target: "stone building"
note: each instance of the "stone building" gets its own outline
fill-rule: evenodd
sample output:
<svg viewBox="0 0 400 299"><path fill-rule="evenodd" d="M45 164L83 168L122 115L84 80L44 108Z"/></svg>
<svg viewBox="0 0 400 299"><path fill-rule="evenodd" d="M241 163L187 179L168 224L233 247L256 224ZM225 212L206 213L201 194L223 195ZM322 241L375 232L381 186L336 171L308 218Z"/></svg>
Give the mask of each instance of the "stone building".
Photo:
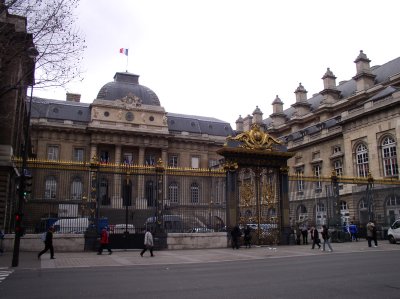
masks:
<svg viewBox="0 0 400 299"><path fill-rule="evenodd" d="M290 199L291 223L323 224L329 222L329 209L337 208L341 223L345 224L353 221L362 225L372 216L379 224L386 226L400 216L400 186L389 181L398 182L399 176L398 167L399 161L400 115L400 57L379 66L370 66L370 60L362 50L355 60L355 72L353 77L348 80L337 83L333 72L329 67L322 77L322 91L309 97L304 86L300 83L295 92L295 103L285 110L282 101L277 95L272 103L273 113L264 119L258 106L253 113L236 121L236 131L248 131L252 123L259 123L270 134L283 140L290 152L295 152L295 156L288 161L290 173L298 179L291 182ZM332 173L343 179L339 186L339 201L332 205L330 202L333 191L331 182L323 179L331 177ZM370 185L364 183L352 184L350 178L368 178L369 174L374 179Z"/></svg>
<svg viewBox="0 0 400 299"><path fill-rule="evenodd" d="M35 50L32 39L32 35L26 32L26 18L19 16L9 14L5 8L3 1L0 1L0 111L2 111L0 118L0 229L10 226L10 220L16 208L17 199L16 183L16 179L20 174L12 161L12 156L22 156L25 142L25 134L28 124L26 97L28 87L34 85L34 75L35 63L32 55Z"/></svg>
<svg viewBox="0 0 400 299"><path fill-rule="evenodd" d="M179 169L206 170L207 175L221 159L216 150L223 146L227 136L234 134L229 123L214 118L179 114L166 112L155 92L139 83L139 76L128 72L117 72L112 80L100 88L97 96L92 103L81 103L79 94L67 94L66 101L37 98L32 99L31 134L33 152L37 161L66 161L87 163L95 159L103 166L109 165L113 167L113 174L102 173L99 177L98 195L94 198L100 198L99 203L104 214L113 223L125 223L123 175L117 171L120 165L134 167L124 173L133 181L128 191L131 195L129 201L131 221L135 221L136 228L141 225L161 207L156 202L159 190L158 179L145 173L132 174L136 166L154 166L161 160L165 166ZM180 207L184 206L191 214L192 223L184 223L189 227L197 226L224 225L225 214L222 196L223 192L224 178L219 179L218 186L211 187L213 179L197 177L193 173L185 179L181 176L171 175L163 182L163 208L170 215L177 215ZM62 165L56 169L48 169L34 175L35 190L30 203L59 204L57 209L51 208L52 217L60 217L61 205L79 202L90 196L88 174L81 171L67 177L62 175ZM30 214L36 213L36 220L51 214L43 209L39 211L31 207ZM210 188L219 192L215 197L209 194ZM66 216L81 216L84 211L79 211ZM218 221L211 221L212 215L217 214L218 207ZM195 209L202 210L201 215L196 213ZM186 214L179 210L179 215Z"/></svg>

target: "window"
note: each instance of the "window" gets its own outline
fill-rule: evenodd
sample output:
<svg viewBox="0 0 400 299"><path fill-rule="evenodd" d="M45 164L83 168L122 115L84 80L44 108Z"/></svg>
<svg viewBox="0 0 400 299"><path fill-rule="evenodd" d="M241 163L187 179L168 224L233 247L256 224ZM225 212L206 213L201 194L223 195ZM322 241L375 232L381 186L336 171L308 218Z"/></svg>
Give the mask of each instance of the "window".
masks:
<svg viewBox="0 0 400 299"><path fill-rule="evenodd" d="M337 177L338 176L342 176L343 174L343 169L342 160L335 160L334 163L334 169Z"/></svg>
<svg viewBox="0 0 400 299"><path fill-rule="evenodd" d="M320 189L322 188L321 175L321 165L315 165L313 168L315 178L317 179L316 184L316 189Z"/></svg>
<svg viewBox="0 0 400 299"><path fill-rule="evenodd" d="M357 175L361 177L367 177L368 175L369 169L369 165L368 152L367 147L363 144L361 144L357 146L356 151L357 172Z"/></svg>
<svg viewBox="0 0 400 299"><path fill-rule="evenodd" d="M80 178L74 178L71 185L71 199L74 200L81 200L82 198L82 194L83 186L82 182Z"/></svg>
<svg viewBox="0 0 400 299"><path fill-rule="evenodd" d="M108 151L100 151L100 155L99 162L102 163L106 163L110 162L110 156Z"/></svg>
<svg viewBox="0 0 400 299"><path fill-rule="evenodd" d="M59 160L59 147L55 145L49 145L47 149L47 159L50 160Z"/></svg>
<svg viewBox="0 0 400 299"><path fill-rule="evenodd" d="M333 154L338 153L342 152L341 151L341 146L337 145L333 147Z"/></svg>
<svg viewBox="0 0 400 299"><path fill-rule="evenodd" d="M304 189L304 182L303 178L304 174L304 169L303 167L299 167L298 169L297 167L295 172L297 177L297 190L298 192L302 192Z"/></svg>
<svg viewBox="0 0 400 299"><path fill-rule="evenodd" d="M199 162L200 158L198 157L192 157L191 160L191 167L194 168L199 168Z"/></svg>
<svg viewBox="0 0 400 299"><path fill-rule="evenodd" d="M384 171L384 176L393 176L398 175L397 153L396 152L396 144L393 138L389 136L383 139L382 146L382 152Z"/></svg>
<svg viewBox="0 0 400 299"><path fill-rule="evenodd" d="M211 168L217 165L218 165L218 160L214 159L210 159L209 162L209 167Z"/></svg>
<svg viewBox="0 0 400 299"><path fill-rule="evenodd" d="M45 181L45 199L49 200L50 199L54 199L56 198L56 194L57 184L56 179L53 177L48 177Z"/></svg>
<svg viewBox="0 0 400 299"><path fill-rule="evenodd" d="M178 203L178 184L176 182L172 182L169 186L168 194L168 198L171 204L172 203Z"/></svg>
<svg viewBox="0 0 400 299"><path fill-rule="evenodd" d="M153 181L147 181L145 187L145 193L147 200L147 206L150 207L155 207L156 201L155 203L155 198L154 193L155 195L154 185Z"/></svg>
<svg viewBox="0 0 400 299"><path fill-rule="evenodd" d="M123 163L126 164L130 165L133 164L133 153L124 153L123 156Z"/></svg>
<svg viewBox="0 0 400 299"><path fill-rule="evenodd" d="M74 161L83 162L84 160L84 149L82 148L74 148L73 153L73 159Z"/></svg>
<svg viewBox="0 0 400 299"><path fill-rule="evenodd" d="M197 183L192 183L190 187L190 197L191 203L199 203L199 187Z"/></svg>
<svg viewBox="0 0 400 299"><path fill-rule="evenodd" d="M156 159L155 155L152 154L148 154L145 158L145 165L155 165Z"/></svg>
<svg viewBox="0 0 400 299"><path fill-rule="evenodd" d="M170 154L172 155L169 155L168 160L168 166L171 167L176 167L174 168L178 167L178 155L174 154Z"/></svg>
<svg viewBox="0 0 400 299"><path fill-rule="evenodd" d="M308 219L308 215L306 207L303 205L299 205L297 209L298 219L298 221L302 222L303 221L307 219Z"/></svg>
<svg viewBox="0 0 400 299"><path fill-rule="evenodd" d="M105 178L101 178L100 182L99 193L99 194L101 205L110 205L110 199L108 193L108 180Z"/></svg>

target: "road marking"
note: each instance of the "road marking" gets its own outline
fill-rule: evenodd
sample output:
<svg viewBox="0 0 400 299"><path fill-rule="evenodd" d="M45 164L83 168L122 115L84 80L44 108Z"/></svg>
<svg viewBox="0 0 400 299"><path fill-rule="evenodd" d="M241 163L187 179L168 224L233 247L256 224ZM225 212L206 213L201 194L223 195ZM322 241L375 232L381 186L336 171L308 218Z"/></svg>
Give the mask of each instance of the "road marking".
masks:
<svg viewBox="0 0 400 299"><path fill-rule="evenodd" d="M8 277L13 271L14 270L10 270L7 268L1 268L0 266L0 283Z"/></svg>

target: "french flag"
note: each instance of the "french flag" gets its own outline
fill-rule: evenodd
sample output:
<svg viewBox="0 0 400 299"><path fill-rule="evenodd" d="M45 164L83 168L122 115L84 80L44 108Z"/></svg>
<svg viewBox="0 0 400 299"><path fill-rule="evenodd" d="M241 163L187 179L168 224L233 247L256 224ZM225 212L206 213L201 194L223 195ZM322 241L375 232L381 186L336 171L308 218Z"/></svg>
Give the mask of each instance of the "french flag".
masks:
<svg viewBox="0 0 400 299"><path fill-rule="evenodd" d="M125 55L128 56L128 49L122 48L120 48L120 53Z"/></svg>

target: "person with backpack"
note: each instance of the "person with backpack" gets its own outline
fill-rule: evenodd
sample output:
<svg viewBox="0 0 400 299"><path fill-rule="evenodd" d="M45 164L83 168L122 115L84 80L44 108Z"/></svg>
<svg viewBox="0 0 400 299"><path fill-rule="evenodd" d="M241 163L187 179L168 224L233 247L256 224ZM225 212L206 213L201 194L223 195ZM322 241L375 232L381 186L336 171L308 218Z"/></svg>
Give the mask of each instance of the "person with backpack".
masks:
<svg viewBox="0 0 400 299"><path fill-rule="evenodd" d="M107 249L110 255L112 254L112 250L110 249L109 242L109 233L107 229L107 227L103 227L102 231L101 232L100 244L99 249L97 254L100 255L102 254L103 249Z"/></svg>
<svg viewBox="0 0 400 299"><path fill-rule="evenodd" d="M52 226L50 226L44 238L45 239L44 241L45 247L42 251L38 253L38 259L40 259L41 255L50 250L50 259L55 259L54 254L53 241L53 237L54 227Z"/></svg>
<svg viewBox="0 0 400 299"><path fill-rule="evenodd" d="M321 251L325 251L325 244L326 246L326 243L329 248L328 252L332 252L333 250L331 246L330 241L331 236L329 231L326 225L323 225L322 227L323 229L321 234L324 241L323 244L323 249L322 247Z"/></svg>
<svg viewBox="0 0 400 299"><path fill-rule="evenodd" d="M155 257L154 256L153 252L154 244L153 236L149 228L147 228L144 238L144 247L140 254L141 257L143 257L143 255L148 249L150 252L151 257Z"/></svg>

